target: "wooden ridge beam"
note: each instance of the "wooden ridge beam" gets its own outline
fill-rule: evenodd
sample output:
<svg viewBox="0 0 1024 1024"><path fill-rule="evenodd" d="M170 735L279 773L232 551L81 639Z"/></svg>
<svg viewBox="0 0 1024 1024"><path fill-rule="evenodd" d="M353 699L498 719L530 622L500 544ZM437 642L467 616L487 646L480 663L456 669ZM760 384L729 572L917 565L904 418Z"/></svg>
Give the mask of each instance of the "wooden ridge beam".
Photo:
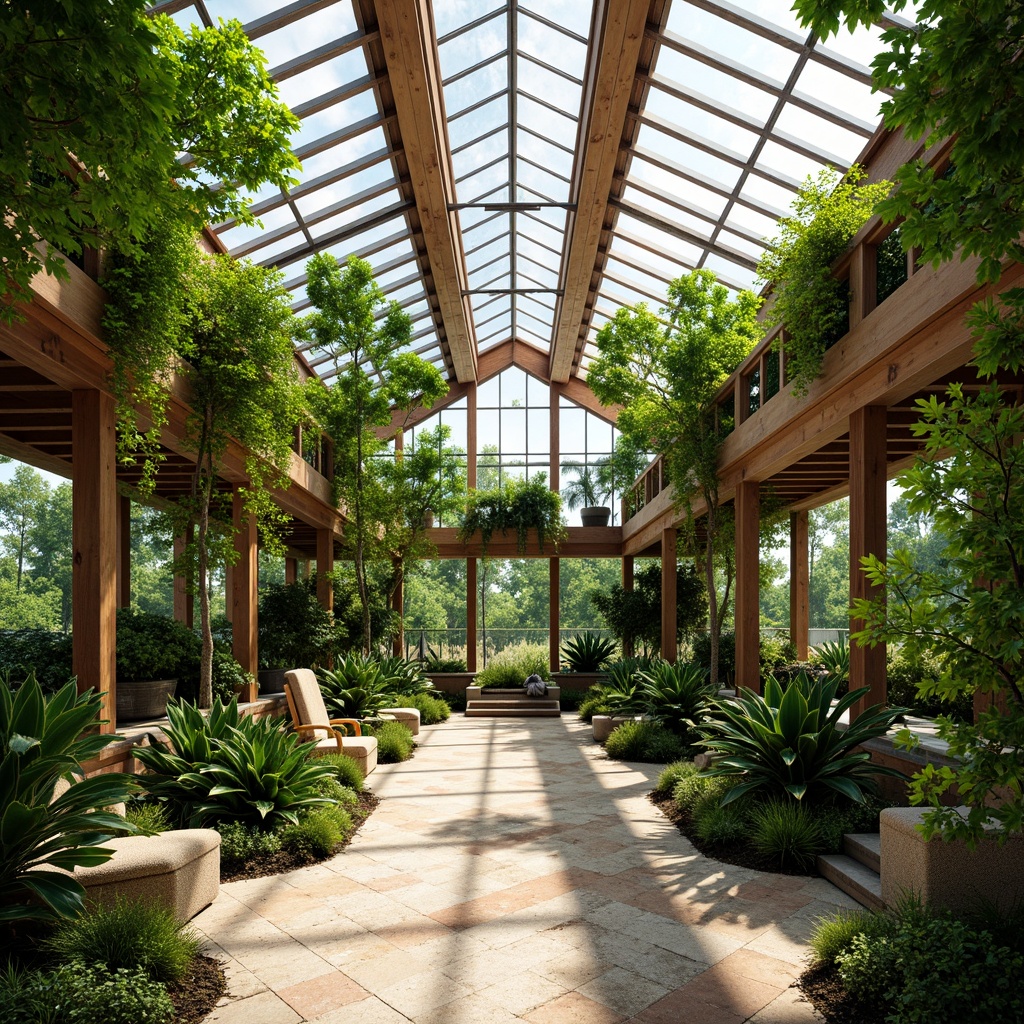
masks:
<svg viewBox="0 0 1024 1024"><path fill-rule="evenodd" d="M443 91L429 0L373 0L382 44L424 241L429 257L434 288L457 381L466 383L477 379L477 346L468 297L463 294L468 288L468 276L456 215L448 206L455 202L454 174L449 153Z"/></svg>
<svg viewBox="0 0 1024 1024"><path fill-rule="evenodd" d="M577 164L573 175L574 193L571 198L580 205L570 217L569 238L558 281L563 293L558 299L548 375L553 382L566 383L570 378L591 299L592 281L606 220L627 114L650 7L650 0L598 0L594 14L597 44L591 49L592 61L586 76L587 88L577 141Z"/></svg>

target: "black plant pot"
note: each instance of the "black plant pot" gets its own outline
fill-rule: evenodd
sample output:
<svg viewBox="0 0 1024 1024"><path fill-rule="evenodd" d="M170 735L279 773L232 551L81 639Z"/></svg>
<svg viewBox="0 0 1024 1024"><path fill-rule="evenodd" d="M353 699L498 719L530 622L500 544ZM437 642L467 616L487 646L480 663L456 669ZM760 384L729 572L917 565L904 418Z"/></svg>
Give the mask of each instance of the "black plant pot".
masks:
<svg viewBox="0 0 1024 1024"><path fill-rule="evenodd" d="M258 684L258 692L260 695L279 694L284 692L285 674L289 669L262 669L257 672Z"/></svg>
<svg viewBox="0 0 1024 1024"><path fill-rule="evenodd" d="M606 527L609 522L611 514L611 508L603 506L597 506L580 509L581 521L584 527Z"/></svg>

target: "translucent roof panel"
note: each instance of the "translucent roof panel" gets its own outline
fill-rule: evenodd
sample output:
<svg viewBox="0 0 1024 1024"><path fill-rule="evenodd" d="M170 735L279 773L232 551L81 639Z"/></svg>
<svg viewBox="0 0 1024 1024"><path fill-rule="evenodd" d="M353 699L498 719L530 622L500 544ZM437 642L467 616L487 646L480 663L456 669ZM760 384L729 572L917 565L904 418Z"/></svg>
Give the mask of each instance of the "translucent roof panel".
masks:
<svg viewBox="0 0 1024 1024"><path fill-rule="evenodd" d="M455 199L464 241L469 298L478 346L483 350L514 335L548 351L553 331L562 250L565 243L577 127L580 118L592 4L571 0L524 3L508 0L505 4L440 5L435 13L440 64L455 180Z"/></svg>

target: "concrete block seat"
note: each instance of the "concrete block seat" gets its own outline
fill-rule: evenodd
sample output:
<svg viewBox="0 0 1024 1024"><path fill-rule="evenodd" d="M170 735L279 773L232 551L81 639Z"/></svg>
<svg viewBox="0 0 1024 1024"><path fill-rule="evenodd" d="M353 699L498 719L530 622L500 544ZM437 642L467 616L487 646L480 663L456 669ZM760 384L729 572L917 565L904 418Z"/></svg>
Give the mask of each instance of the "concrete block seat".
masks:
<svg viewBox="0 0 1024 1024"><path fill-rule="evenodd" d="M219 890L221 834L213 829L185 829L168 831L152 836L130 836L116 838L102 845L115 851L111 859L100 865L74 868L74 877L85 887L85 905L109 905L120 897L147 902L161 901L182 921L190 920L216 899Z"/></svg>
<svg viewBox="0 0 1024 1024"><path fill-rule="evenodd" d="M314 673L309 669L294 669L285 673L285 692L294 729L306 740L314 739L318 742L313 754L340 753L356 761L366 777L376 768L378 757L376 737L362 736L360 723L353 719L329 719L324 700ZM351 728L355 735L347 735L335 726Z"/></svg>
<svg viewBox="0 0 1024 1024"><path fill-rule="evenodd" d="M379 712L381 716L394 719L400 722L408 727L414 737L419 735L421 720L420 712L417 708L396 707L383 709Z"/></svg>

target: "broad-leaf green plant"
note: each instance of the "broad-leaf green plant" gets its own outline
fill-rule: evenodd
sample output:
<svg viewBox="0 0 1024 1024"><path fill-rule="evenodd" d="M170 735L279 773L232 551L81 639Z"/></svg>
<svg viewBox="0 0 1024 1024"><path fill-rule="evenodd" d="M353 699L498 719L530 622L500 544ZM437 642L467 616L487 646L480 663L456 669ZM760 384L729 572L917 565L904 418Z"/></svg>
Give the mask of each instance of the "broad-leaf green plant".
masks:
<svg viewBox="0 0 1024 1024"><path fill-rule="evenodd" d="M712 777L738 777L741 781L723 797L723 805L750 793L823 803L840 796L859 802L878 791L876 776L905 777L896 769L871 763L869 752L855 749L886 732L903 709L873 705L856 717L845 730L840 728L840 717L870 690L862 687L837 700L838 679L816 680L802 674L795 677L784 690L773 676L766 679L764 696L742 688L735 699L721 702L716 715L703 724L707 738L700 743L719 756L705 774Z"/></svg>
<svg viewBox="0 0 1024 1024"><path fill-rule="evenodd" d="M354 718L361 719L375 716L381 709L394 704L394 693L388 690L379 664L374 657L351 651L334 669L318 668L318 680L330 718Z"/></svg>
<svg viewBox="0 0 1024 1024"><path fill-rule="evenodd" d="M850 650L848 642L844 638L837 641L826 641L816 646L816 661L822 665L828 671L829 675L843 682L848 682L850 670Z"/></svg>
<svg viewBox="0 0 1024 1024"><path fill-rule="evenodd" d="M100 698L91 691L79 696L72 681L47 699L32 675L15 692L6 679L0 682L0 913L0 921L73 918L82 912L84 889L71 873L76 866L95 866L108 860L114 851L101 845L115 835L136 830L119 815L103 809L125 800L137 788L132 778L119 773L106 773L76 781L55 798L58 783L81 776L82 763L95 757L116 737L93 731L99 720Z"/></svg>
<svg viewBox="0 0 1024 1024"><path fill-rule="evenodd" d="M648 669L640 671L641 689L649 713L656 719L688 743L696 739L698 730L711 711L717 692L711 684L708 673L702 666L680 662L674 664L658 659Z"/></svg>
<svg viewBox="0 0 1024 1024"><path fill-rule="evenodd" d="M208 716L186 702L171 702L168 706L168 725L163 728L169 743L136 748L136 756L147 770L146 787L153 798L164 803L176 824L186 827L216 826L219 822L234 821L271 830L285 823L296 823L300 811L326 803L318 792L318 782L333 773L330 767L308 758L312 743L300 743L296 734L287 730L281 719L241 716L236 698L226 706L217 701Z"/></svg>

